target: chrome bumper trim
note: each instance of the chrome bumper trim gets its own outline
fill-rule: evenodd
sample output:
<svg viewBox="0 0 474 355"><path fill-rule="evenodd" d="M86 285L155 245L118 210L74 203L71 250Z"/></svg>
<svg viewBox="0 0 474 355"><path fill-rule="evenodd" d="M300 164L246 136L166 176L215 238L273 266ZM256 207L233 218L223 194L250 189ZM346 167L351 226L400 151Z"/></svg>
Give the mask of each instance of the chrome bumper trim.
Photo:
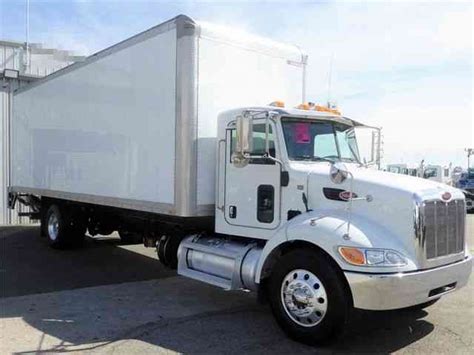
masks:
<svg viewBox="0 0 474 355"><path fill-rule="evenodd" d="M350 272L344 272L350 287L352 294L355 308L370 310L386 310L403 308L423 303L440 297L446 294L454 291L466 285L472 270L472 256L468 255L466 258L459 262L435 268L416 272L392 274L365 274ZM429 296L430 291L454 284L456 286L445 292L439 293L433 296Z"/></svg>

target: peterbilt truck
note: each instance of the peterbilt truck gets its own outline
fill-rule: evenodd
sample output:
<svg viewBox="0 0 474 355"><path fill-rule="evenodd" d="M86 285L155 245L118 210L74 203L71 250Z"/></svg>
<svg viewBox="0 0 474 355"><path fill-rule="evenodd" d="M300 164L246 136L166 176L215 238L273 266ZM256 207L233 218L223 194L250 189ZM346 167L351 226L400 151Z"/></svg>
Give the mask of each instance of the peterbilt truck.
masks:
<svg viewBox="0 0 474 355"><path fill-rule="evenodd" d="M12 147L9 207L19 202L30 206L30 217L41 221L41 233L54 249L79 245L87 230L90 235L118 232L124 241L140 238L146 247L156 247L160 263L177 270L178 274L226 289L255 291L259 299L269 303L278 323L292 339L312 344L340 335L353 309L388 310L429 305L466 284L472 268L472 260L465 243L465 198L460 190L436 182L369 169L370 162L360 162L356 130L370 128L332 108L305 103L306 68L307 56L297 47L226 31L180 16L14 92L11 134Z"/></svg>

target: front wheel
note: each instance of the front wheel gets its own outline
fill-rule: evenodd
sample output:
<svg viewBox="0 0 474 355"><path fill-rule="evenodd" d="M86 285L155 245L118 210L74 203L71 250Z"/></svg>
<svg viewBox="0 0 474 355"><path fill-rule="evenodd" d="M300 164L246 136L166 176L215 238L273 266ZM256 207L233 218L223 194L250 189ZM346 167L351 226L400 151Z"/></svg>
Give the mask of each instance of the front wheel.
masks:
<svg viewBox="0 0 474 355"><path fill-rule="evenodd" d="M347 320L350 309L350 299L342 281L338 275L338 271L327 257L315 251L309 251L297 250L284 255L277 264L270 278L268 294L273 313L279 325L292 339L311 345L329 340L341 334Z"/></svg>

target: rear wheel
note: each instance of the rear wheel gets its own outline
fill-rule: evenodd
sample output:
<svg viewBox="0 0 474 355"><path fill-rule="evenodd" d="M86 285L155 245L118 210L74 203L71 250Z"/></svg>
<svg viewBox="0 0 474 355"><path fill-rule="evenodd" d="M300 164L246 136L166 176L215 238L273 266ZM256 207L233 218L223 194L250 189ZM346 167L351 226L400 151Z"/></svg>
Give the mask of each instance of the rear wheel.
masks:
<svg viewBox="0 0 474 355"><path fill-rule="evenodd" d="M321 343L341 334L348 317L350 309L350 299L341 280L338 275L338 271L325 256L315 251L296 250L283 256L279 261L270 277L268 293L272 311L279 325L292 339L308 344Z"/></svg>
<svg viewBox="0 0 474 355"><path fill-rule="evenodd" d="M58 205L53 204L49 207L43 220L44 225L40 227L47 238L51 247L59 249L78 245L84 240L85 228L82 224L76 223L65 213L64 209L60 209Z"/></svg>

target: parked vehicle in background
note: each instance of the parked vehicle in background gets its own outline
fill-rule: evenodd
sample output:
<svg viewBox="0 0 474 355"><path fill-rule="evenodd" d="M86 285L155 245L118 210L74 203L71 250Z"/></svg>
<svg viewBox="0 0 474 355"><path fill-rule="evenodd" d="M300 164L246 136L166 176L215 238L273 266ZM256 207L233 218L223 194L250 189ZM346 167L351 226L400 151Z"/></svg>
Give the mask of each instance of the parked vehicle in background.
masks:
<svg viewBox="0 0 474 355"><path fill-rule="evenodd" d="M393 173L402 174L404 174L407 170L407 164L388 164L386 167L386 171Z"/></svg>
<svg viewBox="0 0 474 355"><path fill-rule="evenodd" d="M474 168L469 168L467 172L462 173L460 178L456 186L464 192L466 201L466 206L467 210L471 212L474 211Z"/></svg>
<svg viewBox="0 0 474 355"><path fill-rule="evenodd" d="M453 181L452 176L452 171L451 166L431 165L427 165L423 170L423 178L439 182L450 185L452 185Z"/></svg>
<svg viewBox="0 0 474 355"><path fill-rule="evenodd" d="M407 175L415 177L418 177L419 176L419 172L417 168L407 168Z"/></svg>
<svg viewBox="0 0 474 355"><path fill-rule="evenodd" d="M413 307L424 308L467 283L473 261L465 245L465 198L461 191L438 182L373 170L360 161L355 130L369 127L340 113L337 109L304 103L306 56L299 49L252 36L238 36L181 16L107 49L14 93L13 170L9 207L19 201L32 207L31 217L40 219L42 233L53 247L60 248L79 243L87 229L91 235L118 232L126 241L139 235L147 247L156 247L160 262L182 275L230 290L253 290L270 303L275 319L291 338L307 343L316 343L340 334L352 309L385 310Z"/></svg>
<svg viewBox="0 0 474 355"><path fill-rule="evenodd" d="M453 186L457 186L458 183L461 178L463 172L463 168L461 166L457 166L452 169L451 177L452 177Z"/></svg>
<svg viewBox="0 0 474 355"><path fill-rule="evenodd" d="M405 175L413 176L415 177L420 176L419 169L417 168L411 168L406 164L388 164L386 167L386 171Z"/></svg>

